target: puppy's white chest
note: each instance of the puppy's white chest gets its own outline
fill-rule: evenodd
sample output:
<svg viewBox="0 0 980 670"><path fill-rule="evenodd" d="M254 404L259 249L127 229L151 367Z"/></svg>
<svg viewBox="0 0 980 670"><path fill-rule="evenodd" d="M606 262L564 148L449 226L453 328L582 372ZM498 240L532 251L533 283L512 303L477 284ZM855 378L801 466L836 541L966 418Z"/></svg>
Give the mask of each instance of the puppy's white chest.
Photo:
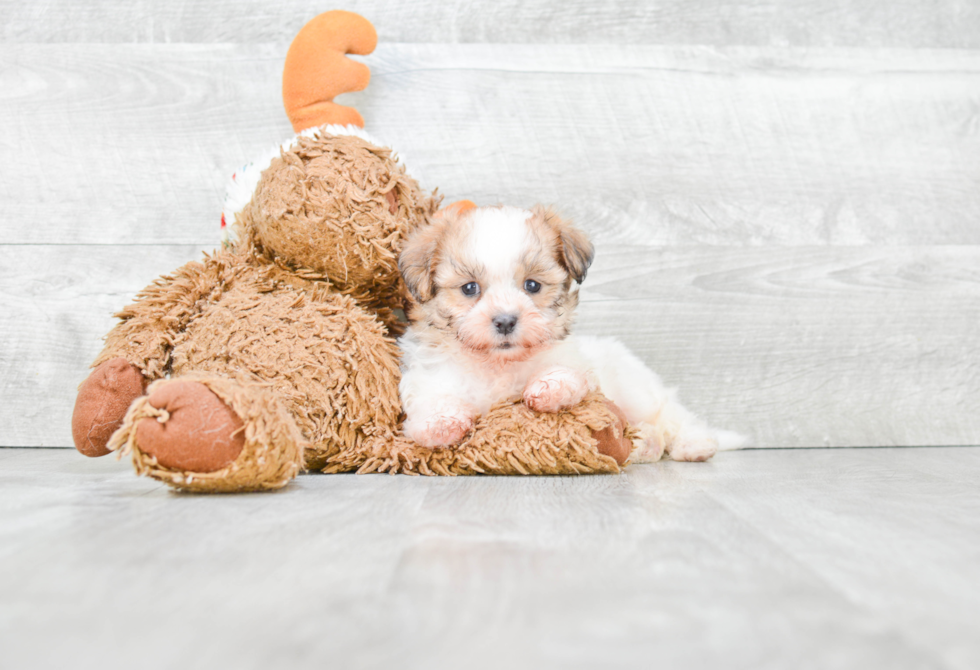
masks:
<svg viewBox="0 0 980 670"><path fill-rule="evenodd" d="M507 400L519 399L530 377L533 367L527 363L519 363L500 368L489 368L465 360L456 362L456 375L459 386L463 391L462 396L465 402L473 406L481 414L487 412L494 404Z"/></svg>

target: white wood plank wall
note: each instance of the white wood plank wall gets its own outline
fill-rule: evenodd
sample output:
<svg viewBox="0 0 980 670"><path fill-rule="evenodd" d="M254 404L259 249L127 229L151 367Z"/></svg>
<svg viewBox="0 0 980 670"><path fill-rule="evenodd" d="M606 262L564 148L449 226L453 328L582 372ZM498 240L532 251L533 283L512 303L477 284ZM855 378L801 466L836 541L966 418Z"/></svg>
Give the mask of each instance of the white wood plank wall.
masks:
<svg viewBox="0 0 980 670"><path fill-rule="evenodd" d="M500 2L346 3L376 23L383 44L366 61L375 73L369 90L345 98L361 110L371 131L396 147L425 186L482 203L556 203L595 237L599 256L582 292L581 330L620 335L681 392L682 399L714 423L749 433L761 447L979 444L980 440L980 351L975 327L980 313L980 3L968 0L927 3L811 0L800 2ZM290 37L321 8L305 2L51 2L0 2L0 436L1 446L69 446L73 393L112 322L111 315L154 277L214 246L225 180L238 166L291 133L279 99L281 63Z"/></svg>

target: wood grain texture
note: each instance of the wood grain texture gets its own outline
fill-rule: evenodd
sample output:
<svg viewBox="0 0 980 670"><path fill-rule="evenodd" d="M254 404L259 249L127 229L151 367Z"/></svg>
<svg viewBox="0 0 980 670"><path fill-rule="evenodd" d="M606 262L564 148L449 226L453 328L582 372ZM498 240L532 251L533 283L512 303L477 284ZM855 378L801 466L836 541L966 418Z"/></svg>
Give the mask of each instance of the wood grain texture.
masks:
<svg viewBox="0 0 980 670"><path fill-rule="evenodd" d="M346 97L363 112L370 130L399 150L426 187L483 204L553 202L594 231L599 241L738 245L979 244L980 236L980 55L975 51L523 45L386 45L366 59L375 72L369 90ZM0 45L0 137L0 196L5 206L0 239L13 243L134 243L213 244L227 175L290 134L278 94L282 47L266 45Z"/></svg>
<svg viewBox="0 0 980 670"><path fill-rule="evenodd" d="M749 451L722 454L709 464L663 463L636 467L619 476L437 479L379 476L302 476L282 492L247 496L176 495L157 482L135 478L128 463L88 459L67 450L0 450L0 592L4 593L0 661L4 667L167 668L324 668L555 668L868 668L973 670L980 662L980 571L975 556L980 547L980 448Z"/></svg>
<svg viewBox="0 0 980 670"><path fill-rule="evenodd" d="M0 4L0 35L5 42L217 42L250 43L266 41L288 42L305 22L324 9L339 8L359 12L374 23L383 42L594 43L835 46L980 47L980 7L970 0L936 0L926 3L902 0L884 4L873 0L810 0L790 3L767 0L609 0L605 2L537 0L420 0L409 3L386 0L356 0L320 6L299 0L288 0L271 5L255 0L210 0L206 3L182 1L162 3L145 0L43 0L29 3L4 0Z"/></svg>
<svg viewBox="0 0 980 670"><path fill-rule="evenodd" d="M40 246L0 245L0 374L0 392L3 398L2 421L10 424L0 442L5 446L71 446L70 421L77 386L87 376L89 365L102 347L102 339L115 322L112 315L131 300L137 291L162 274L200 256L201 248L189 246Z"/></svg>
<svg viewBox="0 0 980 670"><path fill-rule="evenodd" d="M0 197L7 207L0 231L4 242L119 243L166 241L185 243L216 242L226 180L237 168L268 147L282 141L289 128L280 101L279 76L270 65L283 59L281 52L262 48L243 50L232 47L183 45L176 54L117 45L59 45L52 47L0 47L5 66L0 72L0 125L2 129ZM253 137L251 145L238 146L239 137ZM265 102L261 107L250 106L255 99Z"/></svg>
<svg viewBox="0 0 980 670"><path fill-rule="evenodd" d="M583 294L579 332L617 334L670 384L680 387L681 398L714 423L755 436L755 446L851 446L980 444L980 356L980 343L973 334L980 311L980 278L975 247L889 248L856 247L729 249L709 248L665 249L602 247Z"/></svg>
<svg viewBox="0 0 980 670"><path fill-rule="evenodd" d="M360 108L371 131L397 148L424 186L484 204L552 202L593 235L601 252L583 295L580 330L621 336L712 423L751 434L761 446L962 444L979 443L976 323L980 203L980 56L976 6L951 0L925 7L864 2L750 3L619 2L598 9L576 3L350 5L378 22L383 44L365 60L374 71L371 87L342 101ZM3 444L66 447L74 393L117 310L145 283L215 245L225 180L242 164L291 134L278 95L284 46L312 10L295 2L271 10L230 3L68 3L54 0L31 5L0 3L0 189L0 326Z"/></svg>
<svg viewBox="0 0 980 670"><path fill-rule="evenodd" d="M756 447L930 445L980 444L980 345L974 335L980 294L980 247L876 248L647 248L599 245L596 262L583 288L577 332L619 336L671 385L679 387L682 400L711 423L751 435ZM75 393L113 320L109 317L154 277L198 256L198 246L0 246L0 292L6 308L0 313L0 377L3 381L0 446L70 446L70 419Z"/></svg>
<svg viewBox="0 0 980 670"><path fill-rule="evenodd" d="M980 537L975 519L980 509L975 477L980 461L980 448L870 452L856 451L853 459L840 459L844 453L809 449L803 459L794 462L794 474L789 476L784 467L792 456L786 452L750 453L746 461L724 460L718 464L727 471L723 481L705 470L683 472L687 484L696 483L704 493L769 537L778 537L779 550L812 570L851 602L877 611L893 635L897 632L915 648L935 650L941 660L932 667L967 668L980 664L980 649L974 641L980 618L980 569L977 565L959 562L976 551ZM653 483L650 470L634 473Z"/></svg>

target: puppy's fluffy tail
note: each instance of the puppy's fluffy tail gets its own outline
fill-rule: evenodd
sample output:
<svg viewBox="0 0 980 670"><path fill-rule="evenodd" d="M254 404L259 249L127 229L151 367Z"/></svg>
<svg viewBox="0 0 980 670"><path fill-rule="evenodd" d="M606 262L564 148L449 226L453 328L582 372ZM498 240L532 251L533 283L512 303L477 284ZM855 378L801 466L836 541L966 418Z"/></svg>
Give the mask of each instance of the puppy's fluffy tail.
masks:
<svg viewBox="0 0 980 670"><path fill-rule="evenodd" d="M749 446L750 441L748 437L735 432L719 429L714 429L714 436L718 444L718 451L737 450Z"/></svg>

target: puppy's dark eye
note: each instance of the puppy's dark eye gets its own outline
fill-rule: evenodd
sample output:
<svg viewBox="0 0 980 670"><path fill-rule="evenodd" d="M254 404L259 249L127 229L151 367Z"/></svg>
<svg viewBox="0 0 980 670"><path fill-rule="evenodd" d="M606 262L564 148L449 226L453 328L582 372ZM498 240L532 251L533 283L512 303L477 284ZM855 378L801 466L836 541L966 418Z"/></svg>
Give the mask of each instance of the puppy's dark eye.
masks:
<svg viewBox="0 0 980 670"><path fill-rule="evenodd" d="M480 290L479 284L475 282L470 282L463 285L461 288L462 293L467 296L474 296L478 294Z"/></svg>
<svg viewBox="0 0 980 670"><path fill-rule="evenodd" d="M524 289L529 293L536 293L540 291L542 287L540 283L532 279L527 279L524 283Z"/></svg>

